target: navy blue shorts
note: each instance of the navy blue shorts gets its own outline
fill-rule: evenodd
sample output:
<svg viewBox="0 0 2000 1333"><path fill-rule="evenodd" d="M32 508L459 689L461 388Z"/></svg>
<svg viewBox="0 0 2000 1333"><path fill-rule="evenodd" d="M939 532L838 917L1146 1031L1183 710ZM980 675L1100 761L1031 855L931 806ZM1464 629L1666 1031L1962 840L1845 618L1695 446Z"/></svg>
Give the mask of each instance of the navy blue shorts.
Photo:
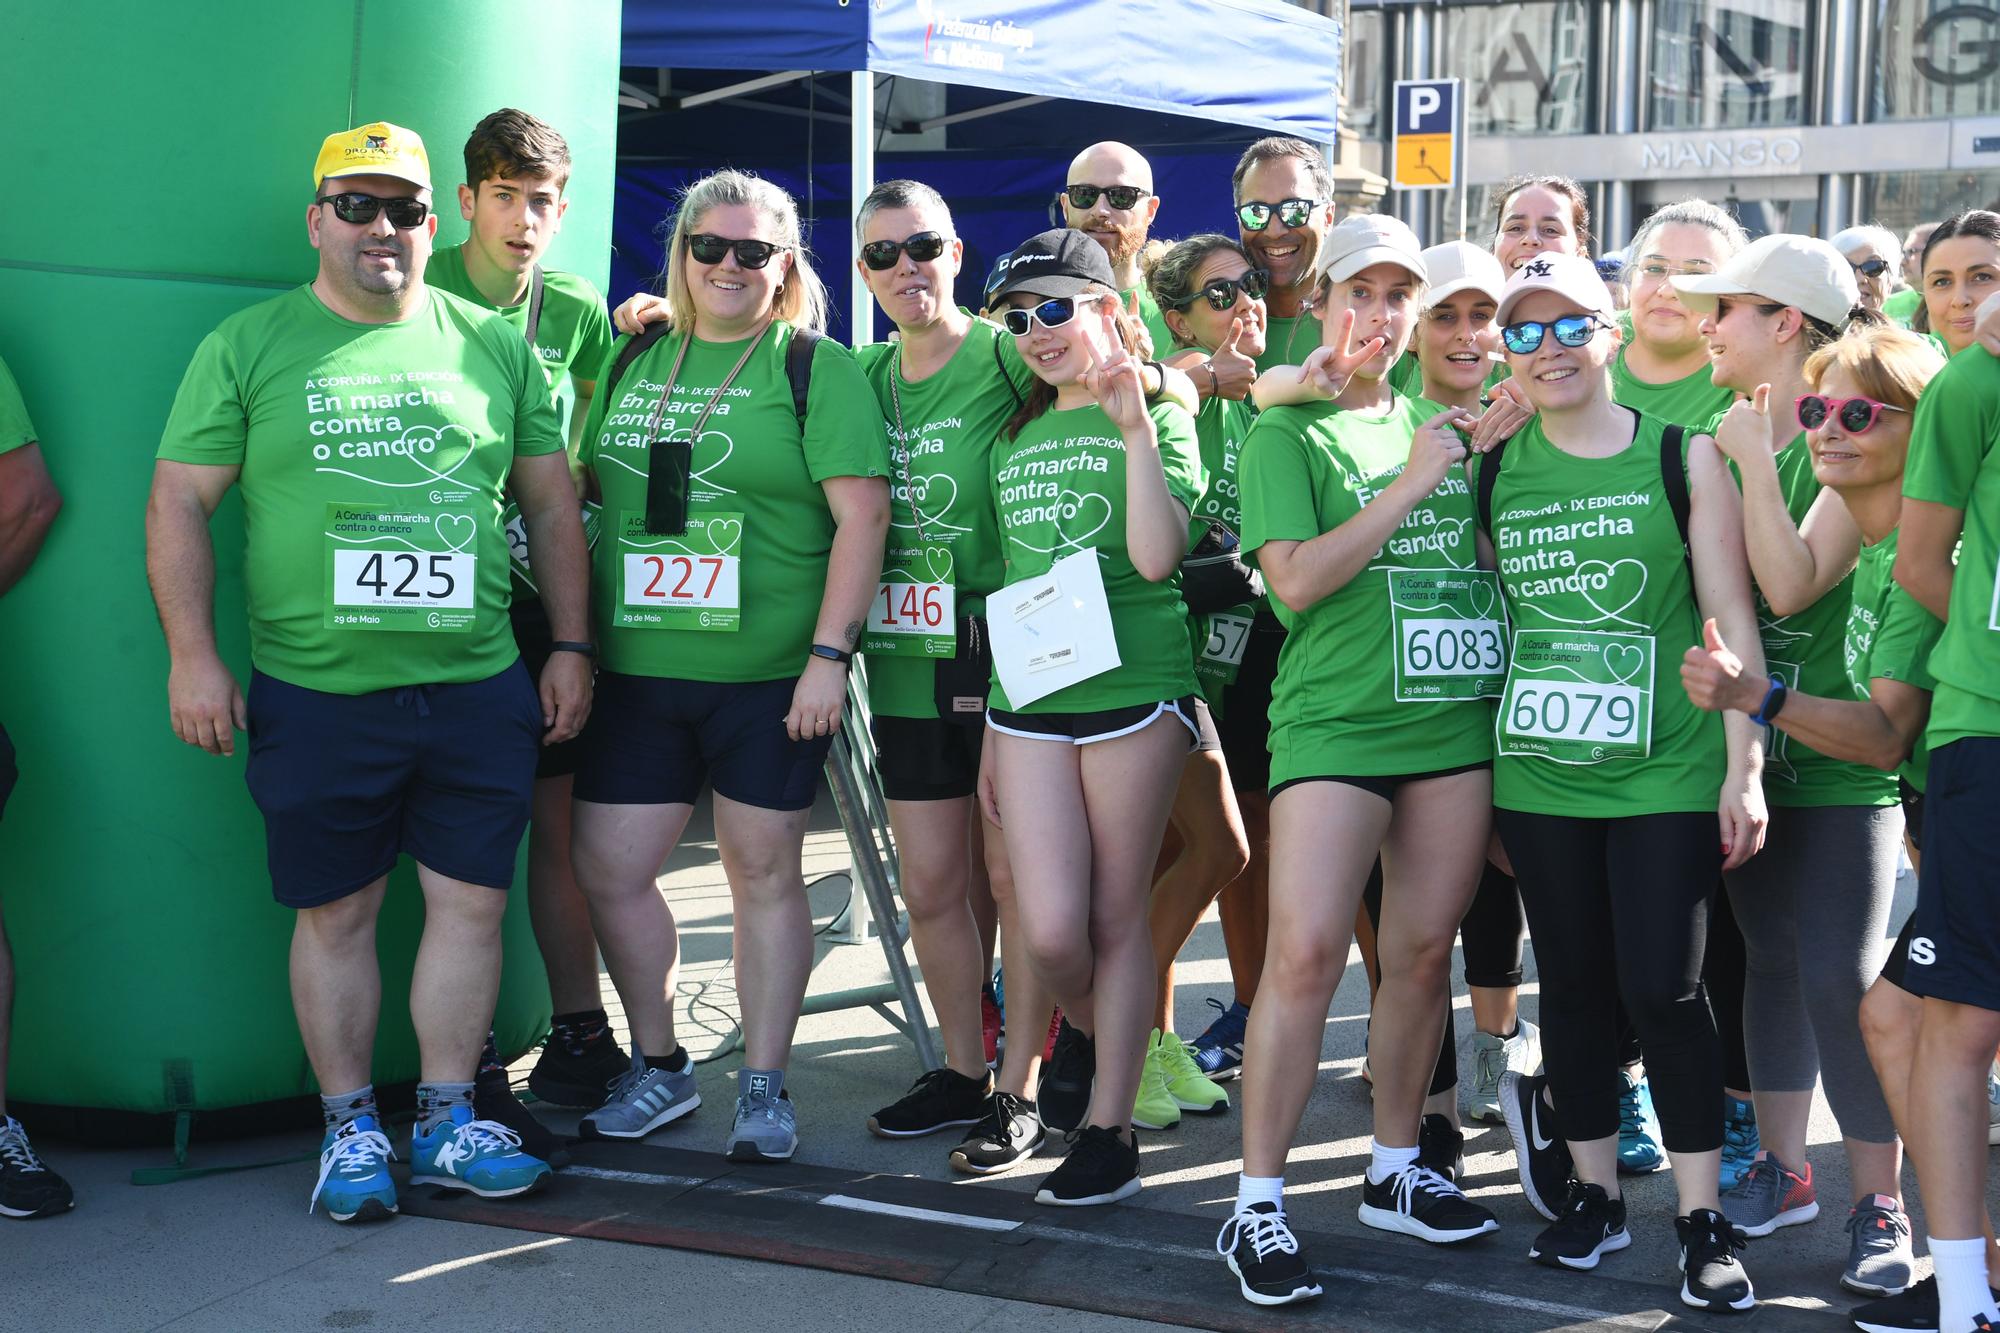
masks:
<svg viewBox="0 0 2000 1333"><path fill-rule="evenodd" d="M575 800L604 804L693 804L706 784L722 797L757 808L786 811L812 806L832 737L793 741L784 726L797 684L796 678L746 683L722 683L599 672L574 787Z"/></svg>
<svg viewBox="0 0 2000 1333"><path fill-rule="evenodd" d="M1993 810L2000 805L2000 737L1961 738L1931 751L1924 801L1924 818L1918 898L1906 930L1908 937L1900 985L1913 994L2000 1012L2000 859L1992 854Z"/></svg>
<svg viewBox="0 0 2000 1333"><path fill-rule="evenodd" d="M268 865L277 902L295 908L317 907L357 892L389 872L404 851L438 875L506 891L529 816L541 726L540 700L519 660L485 681L388 689L350 696L311 690L254 671L247 699L249 750L245 781L266 822Z"/></svg>
<svg viewBox="0 0 2000 1333"><path fill-rule="evenodd" d="M552 633L545 608L539 600L517 601L511 606L510 617L517 645L531 682L538 690L543 671L551 655ZM572 775L576 770L581 750L580 737L539 747L536 777L542 779Z"/></svg>

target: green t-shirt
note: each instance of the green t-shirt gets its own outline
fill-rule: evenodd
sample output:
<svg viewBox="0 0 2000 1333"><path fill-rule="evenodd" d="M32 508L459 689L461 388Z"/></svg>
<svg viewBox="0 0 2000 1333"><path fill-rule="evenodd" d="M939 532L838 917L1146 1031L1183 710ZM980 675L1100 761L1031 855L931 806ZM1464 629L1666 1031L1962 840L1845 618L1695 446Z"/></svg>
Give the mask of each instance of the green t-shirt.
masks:
<svg viewBox="0 0 2000 1333"><path fill-rule="evenodd" d="M1882 314L1906 329L1910 327L1917 311L1924 304L1922 292L1916 288L1905 287L1889 295L1883 303Z"/></svg>
<svg viewBox="0 0 2000 1333"><path fill-rule="evenodd" d="M1195 420L1200 457L1208 485L1191 514L1190 544L1205 536L1211 522L1217 522L1240 538L1242 532L1240 454L1256 412L1250 402L1210 397ZM1268 600L1262 597L1220 613L1235 622L1214 642L1215 654L1209 655L1215 615L1190 615L1188 629L1198 683L1211 708L1219 717L1225 689L1235 678L1241 664L1247 626Z"/></svg>
<svg viewBox="0 0 2000 1333"><path fill-rule="evenodd" d="M1611 368L1613 397L1616 402L1666 423L1683 425L1691 430L1701 429L1729 407L1735 398L1733 391L1712 383L1712 368L1706 366L1680 379L1659 384L1642 381L1627 367L1627 348L1621 346Z"/></svg>
<svg viewBox="0 0 2000 1333"><path fill-rule="evenodd" d="M1162 312L1148 286L1143 283L1137 287L1120 293L1121 302L1129 301L1133 293L1137 292L1141 321L1148 331L1153 341L1153 357L1157 359L1170 355L1176 350L1176 343L1171 330L1166 324Z"/></svg>
<svg viewBox="0 0 2000 1333"><path fill-rule="evenodd" d="M1758 589L1755 606L1768 672L1782 676L1792 690L1824 698L1841 698L1846 689L1845 633L1854 601L1852 573L1805 610L1783 617L1776 616ZM1893 776L1862 764L1828 758L1776 727L1767 730L1763 779L1768 804L1788 808L1893 804L1899 799ZM1806 436L1802 432L1776 455L1775 462L1782 492L1794 525L1800 524L1822 489L1813 474Z"/></svg>
<svg viewBox="0 0 2000 1333"><path fill-rule="evenodd" d="M2000 439L2000 362L1976 343L1954 358L1929 382L1916 410L1904 488L1906 497L1963 509L1964 523L1945 630L1929 663L1938 681L1927 736L1932 749L1970 736L2000 736L2000 568Z"/></svg>
<svg viewBox="0 0 2000 1333"><path fill-rule="evenodd" d="M36 441L38 437L28 413L17 383L4 361L0 361L0 453L6 453Z"/></svg>
<svg viewBox="0 0 2000 1333"><path fill-rule="evenodd" d="M1316 314L1307 313L1291 317L1267 317L1265 351L1255 359L1256 369L1260 375L1276 366L1303 364L1307 356L1322 343L1322 325Z"/></svg>
<svg viewBox="0 0 2000 1333"><path fill-rule="evenodd" d="M674 535L648 534L645 524L651 440L689 433L745 349L745 340L718 344L674 333L661 338L626 368L613 392L595 394L581 445L581 459L596 477L603 503L603 530L593 558L593 602L602 663L624 674L715 682L751 682L795 678L805 666L822 602L835 523L821 483L834 476L879 477L889 474L886 437L876 399L850 350L828 338L814 348L806 420L802 431L784 365L792 326L777 320L764 333L705 425L690 461L687 531ZM657 427L650 425L678 351L692 342Z"/></svg>
<svg viewBox="0 0 2000 1333"><path fill-rule="evenodd" d="M990 322L975 319L947 364L919 383L900 376L899 344L878 342L856 352L887 424L891 475L891 517L884 580L900 577L916 585L947 583L955 589L956 617L983 614L985 594L1002 585L1004 573L1000 539L990 495L991 451L1002 425L1020 407L1033 379L1010 337ZM870 708L885 716L936 718L934 659L877 651L867 655ZM887 639L872 628L864 635L863 648Z"/></svg>
<svg viewBox="0 0 2000 1333"><path fill-rule="evenodd" d="M519 334L487 311L435 290L407 320L367 325L338 317L303 286L231 316L201 342L182 381L157 456L182 463L239 467L247 537L246 578L253 662L260 671L297 686L348 695L414 684L462 683L494 676L518 658L509 620L507 543L499 523L513 459L563 451L545 382Z"/></svg>
<svg viewBox="0 0 2000 1333"><path fill-rule="evenodd" d="M1853 600L1844 634L1844 662L1849 683L1855 698L1870 698L1872 679L1890 679L1927 691L1935 691L1936 683L1927 663L1945 626L1893 580L1893 570L1898 534L1893 530L1882 542L1862 548L1853 580ZM1921 793L1925 789L1929 748L1924 736L1919 735L1910 754L1897 773Z"/></svg>
<svg viewBox="0 0 2000 1333"><path fill-rule="evenodd" d="M1478 579L1472 498L1464 472L1455 469L1407 518L1364 571L1301 613L1274 599L1272 607L1289 632L1281 652L1270 711L1271 784L1324 775L1364 776L1426 772L1485 762L1492 756L1490 696L1499 683L1503 657L1496 588L1490 574ZM1349 521L1403 473L1415 429L1441 409L1430 402L1398 396L1387 414L1369 418L1322 402L1261 412L1246 442L1243 461L1244 548L1253 554L1268 541L1308 541ZM1437 622L1409 614L1418 608L1441 609L1452 616L1482 610L1487 642L1473 644L1467 655L1486 654L1487 688L1453 687L1444 676L1424 674L1436 655L1424 646L1412 662L1410 630ZM1467 595L1441 596L1438 586L1448 582Z"/></svg>
<svg viewBox="0 0 2000 1333"><path fill-rule="evenodd" d="M1513 622L1513 656L1496 726L1495 806L1521 811L1595 818L1714 810L1728 762L1721 716L1694 708L1681 685L1677 669L1685 651L1701 642L1701 626L1679 529L1667 503L1659 462L1664 421L1641 415L1631 445L1610 458L1579 458L1550 445L1537 417L1509 442L1492 494L1493 538Z"/></svg>
<svg viewBox="0 0 2000 1333"><path fill-rule="evenodd" d="M1179 698L1196 691L1177 576L1156 584L1142 577L1131 564L1126 532L1126 452L1122 433L1095 404L1068 410L1050 409L1025 425L1016 439L993 442L990 492L1004 540L1008 584L1044 575L1061 557L1096 548L1120 666L1050 693L1016 711L1007 700L996 669L989 702L994 709L1035 713L1095 712ZM1156 429L1161 462L1169 494L1190 511L1205 487L1193 418L1178 405L1162 402L1148 408Z"/></svg>

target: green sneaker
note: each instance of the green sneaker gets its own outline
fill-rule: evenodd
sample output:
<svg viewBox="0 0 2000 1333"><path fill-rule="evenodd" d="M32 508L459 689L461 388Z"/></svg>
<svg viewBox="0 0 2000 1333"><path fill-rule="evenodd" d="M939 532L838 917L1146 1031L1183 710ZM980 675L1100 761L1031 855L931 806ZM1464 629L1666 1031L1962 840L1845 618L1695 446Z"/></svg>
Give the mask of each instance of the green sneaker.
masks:
<svg viewBox="0 0 2000 1333"><path fill-rule="evenodd" d="M1226 1090L1202 1073L1189 1046L1181 1042L1175 1034L1162 1032L1156 1029L1149 1043L1149 1062L1156 1056L1162 1062L1168 1094L1183 1112L1201 1115L1219 1114L1228 1110L1230 1103Z"/></svg>
<svg viewBox="0 0 2000 1333"><path fill-rule="evenodd" d="M1154 1029L1148 1045L1131 1122L1135 1127L1157 1130L1168 1129L1178 1124L1181 1116L1181 1107L1169 1091L1167 1063L1160 1042L1161 1033Z"/></svg>

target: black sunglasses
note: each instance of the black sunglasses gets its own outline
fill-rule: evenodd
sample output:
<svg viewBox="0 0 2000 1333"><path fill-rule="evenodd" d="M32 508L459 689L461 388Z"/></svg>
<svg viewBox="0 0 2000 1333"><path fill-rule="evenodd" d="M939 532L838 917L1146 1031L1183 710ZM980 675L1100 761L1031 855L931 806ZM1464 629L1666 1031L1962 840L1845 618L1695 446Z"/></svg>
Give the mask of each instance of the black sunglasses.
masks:
<svg viewBox="0 0 2000 1333"><path fill-rule="evenodd" d="M410 229L420 226L430 214L430 205L420 200L407 197L384 198L356 192L344 192L317 198L315 203L332 205L335 215L341 220L350 224L365 225L371 223L386 210L389 221L398 229Z"/></svg>
<svg viewBox="0 0 2000 1333"><path fill-rule="evenodd" d="M688 251L697 261L706 265L720 264L732 248L740 265L746 269L762 269L768 264L773 255L787 247L753 239L731 239L706 233L690 235L687 239Z"/></svg>
<svg viewBox="0 0 2000 1333"><path fill-rule="evenodd" d="M1101 194L1115 210L1131 210L1140 199L1151 193L1140 187L1123 185L1108 187L1101 187L1085 184L1069 184L1065 189L1064 193L1074 208L1087 209L1094 207Z"/></svg>
<svg viewBox="0 0 2000 1333"><path fill-rule="evenodd" d="M906 251L914 262L926 262L937 259L944 251L950 239L935 231L926 231L913 234L902 241L881 240L870 242L861 247L861 256L866 267L874 271L885 271L895 266L900 255Z"/></svg>
<svg viewBox="0 0 2000 1333"><path fill-rule="evenodd" d="M1239 291L1253 299L1263 299L1268 289L1269 274L1266 269L1254 268L1248 270L1238 277L1213 279L1197 292L1171 305L1175 309L1186 309L1198 299L1205 299L1212 310L1219 312L1229 310L1236 304Z"/></svg>
<svg viewBox="0 0 2000 1333"><path fill-rule="evenodd" d="M1305 226L1319 203L1318 199L1288 198L1273 204L1260 201L1247 202L1237 208L1237 215L1243 228L1250 231L1262 231L1267 227L1274 213L1287 228L1297 229Z"/></svg>
<svg viewBox="0 0 2000 1333"><path fill-rule="evenodd" d="M1009 307L1001 312L1003 326L1012 336L1023 337L1029 333L1033 322L1037 322L1050 329L1062 327L1073 320L1080 309L1094 303L1095 297L1059 297L1048 299L1031 308Z"/></svg>
<svg viewBox="0 0 2000 1333"><path fill-rule="evenodd" d="M1559 318L1553 322L1526 321L1509 324L1502 328L1502 338L1507 350L1518 355L1532 354L1541 346L1546 335L1552 331L1560 346L1575 348L1588 343L1600 328L1612 327L1594 314L1581 314Z"/></svg>
<svg viewBox="0 0 2000 1333"><path fill-rule="evenodd" d="M1878 256L1862 262L1851 265L1857 273L1870 277L1878 277L1888 270L1889 266L1888 261Z"/></svg>

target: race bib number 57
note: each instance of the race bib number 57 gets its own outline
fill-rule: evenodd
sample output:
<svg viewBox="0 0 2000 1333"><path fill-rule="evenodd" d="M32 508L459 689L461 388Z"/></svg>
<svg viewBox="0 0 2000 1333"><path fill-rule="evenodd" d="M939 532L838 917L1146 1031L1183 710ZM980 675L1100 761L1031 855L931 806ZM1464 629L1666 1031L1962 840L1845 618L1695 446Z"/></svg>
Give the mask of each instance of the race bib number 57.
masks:
<svg viewBox="0 0 2000 1333"><path fill-rule="evenodd" d="M1557 762L1586 765L1611 759L1643 757L1649 753L1654 689L1654 638L1647 636L1568 630L1522 630L1514 636L1512 663L1497 720L1498 747L1501 754L1543 757Z"/></svg>
<svg viewBox="0 0 2000 1333"><path fill-rule="evenodd" d="M326 527L328 589L323 623L328 627L433 632L457 632L471 629L476 622L477 520L468 510L393 510L374 505L329 504Z"/></svg>

